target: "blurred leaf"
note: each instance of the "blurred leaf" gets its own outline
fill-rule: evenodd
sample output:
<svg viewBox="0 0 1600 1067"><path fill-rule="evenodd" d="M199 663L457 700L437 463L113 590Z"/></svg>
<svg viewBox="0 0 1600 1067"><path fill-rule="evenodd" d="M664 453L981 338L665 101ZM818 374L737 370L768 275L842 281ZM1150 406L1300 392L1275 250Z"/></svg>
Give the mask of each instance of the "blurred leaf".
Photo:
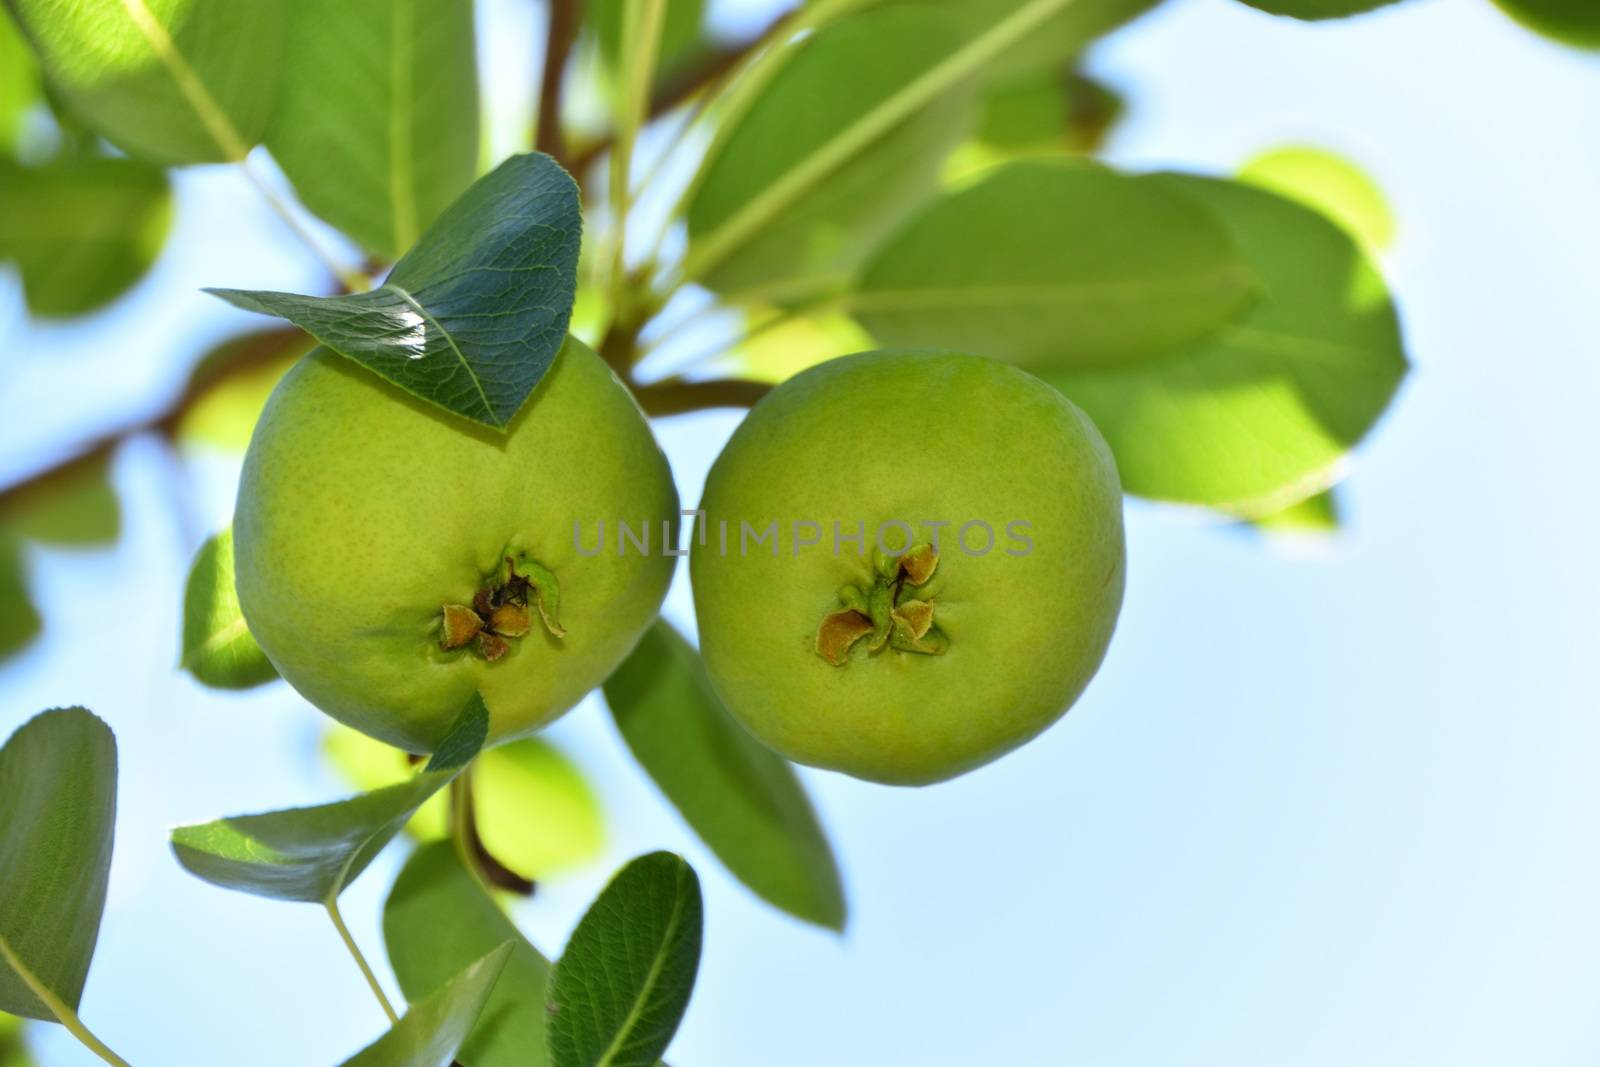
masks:
<svg viewBox="0 0 1600 1067"><path fill-rule="evenodd" d="M699 43L705 0L666 0L665 18L662 25L660 50L657 68L658 74L668 72ZM627 4L622 0L589 4L587 8L603 62L611 69L616 70L621 45L623 17Z"/></svg>
<svg viewBox="0 0 1600 1067"><path fill-rule="evenodd" d="M1071 0L1057 12L987 64L988 77L1008 81L1020 74L1045 68L1058 69L1081 54L1091 42L1156 6L1161 0ZM971 36L1030 5L1035 0L919 0L923 4L949 12L961 18L967 35Z"/></svg>
<svg viewBox="0 0 1600 1067"><path fill-rule="evenodd" d="M1397 315L1381 277L1343 230L1302 206L1246 184L1178 175L1162 175L1139 179L1194 199L1217 213L1260 281L1260 296L1242 316L1215 334L1169 356L1114 369L1042 373L1092 417L1112 447L1125 490L1148 497L1210 505L1250 518L1278 510L1330 485L1344 456L1371 428L1389 404L1407 368Z"/></svg>
<svg viewBox="0 0 1600 1067"><path fill-rule="evenodd" d="M8 493L0 505L0 525L20 537L61 546L99 545L115 541L120 531L120 505L109 480L108 459L105 455L93 455L45 478Z"/></svg>
<svg viewBox="0 0 1600 1067"><path fill-rule="evenodd" d="M667 623L659 620L604 685L606 700L630 750L696 832L738 878L767 901L797 917L842 931L847 910L838 868L826 837L794 768L748 735L728 714L714 692L697 651Z"/></svg>
<svg viewBox="0 0 1600 1067"><path fill-rule="evenodd" d="M1518 22L1546 36L1573 46L1590 49L1600 48L1600 5L1591 0L1495 0L1498 6Z"/></svg>
<svg viewBox="0 0 1600 1067"><path fill-rule="evenodd" d="M19 728L0 751L0 1011L50 1021L59 1019L43 994L76 1013L96 944L105 902L113 844L117 772L116 742L110 728L88 711L78 707L46 711Z"/></svg>
<svg viewBox="0 0 1600 1067"><path fill-rule="evenodd" d="M0 1067L37 1067L36 1062L30 1054L24 1042L22 1020L16 1016L0 1013Z"/></svg>
<svg viewBox="0 0 1600 1067"><path fill-rule="evenodd" d="M7 0L34 45L55 91L106 138L132 155L165 165L242 159L261 138L277 94L281 58L282 0Z"/></svg>
<svg viewBox="0 0 1600 1067"><path fill-rule="evenodd" d="M232 534L230 527L209 539L199 550L190 571L185 588L182 667L203 684L220 689L247 689L275 680L279 675L251 634L241 613L234 585L234 560Z"/></svg>
<svg viewBox="0 0 1600 1067"><path fill-rule="evenodd" d="M1284 15L1306 20L1317 20L1344 17L1365 12L1397 2L1397 0L1241 0L1244 4L1272 14Z"/></svg>
<svg viewBox="0 0 1600 1067"><path fill-rule="evenodd" d="M307 207L384 259L396 259L473 182L478 157L479 111L472 0L285 0L286 23L283 88L265 141Z"/></svg>
<svg viewBox="0 0 1600 1067"><path fill-rule="evenodd" d="M1251 271L1224 227L1204 205L1158 185L1073 160L1039 159L1008 164L975 186L942 196L875 251L862 270L849 304L859 321L884 345L954 349L1002 358L1035 370L1126 365L1154 357L1210 333L1240 311L1252 293Z"/></svg>
<svg viewBox="0 0 1600 1067"><path fill-rule="evenodd" d="M156 259L171 227L172 207L166 176L159 168L135 160L108 158L72 158L28 168L0 159L0 259L14 260L20 269L27 306L35 315L72 316L95 310L121 295L142 277Z"/></svg>
<svg viewBox="0 0 1600 1067"><path fill-rule="evenodd" d="M872 338L853 320L841 313L826 313L789 317L773 309L758 309L747 314L748 336L720 358L737 377L777 384L810 367L841 355L868 350L875 346Z"/></svg>
<svg viewBox="0 0 1600 1067"><path fill-rule="evenodd" d="M0 17L0 157L15 157L21 143L28 113L42 99L37 68L27 44L19 34L13 21L8 17ZM0 1067L4 1067L5 1061L0 1057Z"/></svg>
<svg viewBox="0 0 1600 1067"><path fill-rule="evenodd" d="M1007 153L1067 152L1087 154L1099 149L1107 131L1126 108L1120 94L1095 80L1068 68L1063 70L1046 70L1027 78L997 85L985 91L976 138L991 148Z"/></svg>
<svg viewBox="0 0 1600 1067"><path fill-rule="evenodd" d="M472 964L437 990L412 1006L402 1019L384 1037L344 1063L343 1067L450 1067L481 1014L490 995L506 966L514 946L507 942Z"/></svg>
<svg viewBox="0 0 1600 1067"><path fill-rule="evenodd" d="M30 596L26 580L26 564L20 542L6 530L0 528L0 661L26 647L40 633L42 621Z"/></svg>
<svg viewBox="0 0 1600 1067"><path fill-rule="evenodd" d="M346 782L356 789L367 792L408 781L415 775L415 765L410 754L329 719L322 743L323 751ZM406 831L417 840L428 841L443 838L449 833L448 798L441 791L426 801L406 824ZM479 766L495 749L479 755Z"/></svg>
<svg viewBox="0 0 1600 1067"><path fill-rule="evenodd" d="M690 242L685 274L721 291L769 290L770 297L825 287L848 272L877 240L936 188L940 163L966 130L972 95L970 68L927 78L965 48L953 21L932 11L902 6L864 12L835 22L794 48L792 55L726 130L708 154L686 213Z"/></svg>
<svg viewBox="0 0 1600 1067"><path fill-rule="evenodd" d="M581 771L556 748L535 737L497 746L483 754L474 768L473 797L479 835L487 851L514 873L536 882L575 868L597 857L603 847L604 833L599 801Z"/></svg>
<svg viewBox="0 0 1600 1067"><path fill-rule="evenodd" d="M660 851L633 860L617 874L583 916L549 978L547 1044L551 1067L650 1067L666 1049L688 1004L700 958L702 935L702 905L698 878L682 857Z"/></svg>
<svg viewBox="0 0 1600 1067"><path fill-rule="evenodd" d="M1370 250L1386 249L1396 237L1397 224L1381 190L1372 179L1351 162L1329 151L1309 146L1284 146L1261 154L1248 161L1239 171L1239 180L1265 188L1310 207L1337 223Z"/></svg>
<svg viewBox="0 0 1600 1067"><path fill-rule="evenodd" d="M435 987L464 963L491 947L511 941L513 950L502 974L458 1058L463 1067L545 1067L545 991L550 966L461 865L451 842L439 842L419 847L406 862L387 899L382 918L389 961L404 993L414 998Z"/></svg>
<svg viewBox="0 0 1600 1067"><path fill-rule="evenodd" d="M207 290L240 307L286 318L334 349L416 396L491 427L504 428L543 375L564 342L574 296L581 227L577 186L549 156L529 154L509 158L450 207L395 267L386 283L374 291L321 298L284 293L222 289Z"/></svg>
<svg viewBox="0 0 1600 1067"><path fill-rule="evenodd" d="M175 432L178 439L186 444L203 444L229 451L244 452L269 395L283 374L314 345L312 339L298 329L285 328L250 332L221 342L200 359L193 370L186 390L187 404Z"/></svg>
<svg viewBox="0 0 1600 1067"><path fill-rule="evenodd" d="M423 771L407 782L330 804L231 818L176 828L170 837L178 861L194 875L215 885L281 900L322 903L336 898L366 867L427 799L453 780L477 754L487 735L488 711L476 693Z"/></svg>
<svg viewBox="0 0 1600 1067"><path fill-rule="evenodd" d="M1331 490L1315 494L1284 509L1262 516L1254 521L1255 526L1268 532L1325 534L1336 532L1342 525L1336 498Z"/></svg>

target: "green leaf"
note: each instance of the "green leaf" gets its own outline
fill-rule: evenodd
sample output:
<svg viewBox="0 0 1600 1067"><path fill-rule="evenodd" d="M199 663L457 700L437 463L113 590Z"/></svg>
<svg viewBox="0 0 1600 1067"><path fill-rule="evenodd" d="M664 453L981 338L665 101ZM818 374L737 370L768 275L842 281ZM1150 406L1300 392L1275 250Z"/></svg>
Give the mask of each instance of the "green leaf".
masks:
<svg viewBox="0 0 1600 1067"><path fill-rule="evenodd" d="M667 623L659 620L604 686L607 703L630 750L678 810L735 876L767 901L797 917L839 931L845 926L846 906L838 868L825 834L792 766L749 736L728 714L714 692L697 651Z"/></svg>
<svg viewBox="0 0 1600 1067"><path fill-rule="evenodd" d="M551 973L548 992L547 1046L552 1067L651 1067L665 1051L689 1002L698 966L702 939L702 905L698 880L692 868L677 855L659 851L634 860L621 870L584 915Z"/></svg>
<svg viewBox="0 0 1600 1067"><path fill-rule="evenodd" d="M162 165L242 160L265 130L278 89L282 30L281 0L6 0L34 46L55 92L107 139L130 154Z"/></svg>
<svg viewBox="0 0 1600 1067"><path fill-rule="evenodd" d="M52 1022L77 1011L96 943L105 902L112 852L116 802L117 759L114 735L104 723L82 707L46 711L19 728L0 751L0 1011Z"/></svg>
<svg viewBox="0 0 1600 1067"><path fill-rule="evenodd" d="M1245 4L1271 14L1289 16L1305 20L1317 20L1337 18L1364 13L1397 2L1397 0L1240 0Z"/></svg>
<svg viewBox="0 0 1600 1067"><path fill-rule="evenodd" d="M710 151L686 212L690 244L684 274L724 293L767 290L767 296L824 288L848 273L879 238L936 189L940 162L966 131L972 98L972 65L955 22L939 13L908 6L866 11L829 25L801 44Z"/></svg>
<svg viewBox="0 0 1600 1067"><path fill-rule="evenodd" d="M984 95L981 116L976 135L979 141L997 151L1013 153L1068 152L1085 154L1097 151L1110 127L1122 114L1126 105L1117 91L1071 69L1045 71L989 88Z"/></svg>
<svg viewBox="0 0 1600 1067"><path fill-rule="evenodd" d="M135 160L107 158L73 158L28 168L0 159L0 259L17 262L29 311L41 316L72 316L95 310L127 291L151 267L171 228L172 204L166 176L160 168Z"/></svg>
<svg viewBox="0 0 1600 1067"><path fill-rule="evenodd" d="M684 58L699 41L705 0L666 0L666 10L661 32L660 55L657 66L658 73L671 70L676 62ZM601 58L608 68L616 69L621 48L623 16L627 5L623 0L589 4L588 10Z"/></svg>
<svg viewBox="0 0 1600 1067"><path fill-rule="evenodd" d="M172 833L172 846L180 863L195 876L218 886L282 900L322 903L334 899L358 876L423 803L456 777L479 751L488 733L488 711L476 693L422 772L409 781L335 803L225 819L177 828Z"/></svg>
<svg viewBox="0 0 1600 1067"><path fill-rule="evenodd" d="M381 257L395 259L470 185L475 175L479 145L478 81L471 0L287 0L283 88L265 141L307 207Z"/></svg>
<svg viewBox="0 0 1600 1067"><path fill-rule="evenodd" d="M478 960L424 999L414 1004L397 1025L375 1043L345 1062L342 1067L448 1067L455 1059L482 1012L515 947L507 942Z"/></svg>
<svg viewBox="0 0 1600 1067"><path fill-rule="evenodd" d="M545 990L551 965L525 938L462 866L451 842L439 842L419 847L407 861L387 899L383 915L383 930L390 963L403 990L411 998L435 988L464 963L495 945L512 942L511 956L458 1059L464 1067L545 1067Z"/></svg>
<svg viewBox="0 0 1600 1067"><path fill-rule="evenodd" d="M41 88L36 65L29 49L10 18L0 16L0 157L14 157L22 143L28 114L41 99ZM4 1067L3 1052L0 1052L0 1067Z"/></svg>
<svg viewBox="0 0 1600 1067"><path fill-rule="evenodd" d="M354 789L367 792L408 781L415 775L414 757L408 753L329 719L325 726L322 750L342 779ZM439 792L425 802L405 825L406 832L418 841L430 841L445 837L450 833L448 796ZM494 750L479 755L478 768Z"/></svg>
<svg viewBox="0 0 1600 1067"><path fill-rule="evenodd" d="M598 856L604 844L604 833L599 801L579 769L558 749L539 738L528 738L497 746L482 755L474 769L473 797L479 835L487 851L516 874L535 882L580 866Z"/></svg>
<svg viewBox="0 0 1600 1067"><path fill-rule="evenodd" d="M1516 21L1546 36L1580 48L1600 49L1600 7L1591 0L1495 0L1496 4Z"/></svg>
<svg viewBox="0 0 1600 1067"><path fill-rule="evenodd" d="M1258 528L1271 533L1300 534L1331 534L1337 532L1341 525L1340 508L1332 490L1318 493L1283 509L1258 518L1252 523Z"/></svg>
<svg viewBox="0 0 1600 1067"><path fill-rule="evenodd" d="M1242 166L1238 174L1239 180L1268 189L1318 211L1339 225L1369 249L1380 250L1387 248L1396 237L1397 223L1380 189L1372 179L1351 162L1327 150L1308 146L1283 146L1258 155Z"/></svg>
<svg viewBox="0 0 1600 1067"><path fill-rule="evenodd" d="M1070 159L1041 159L1008 164L978 184L937 200L876 251L862 270L848 307L883 345L962 350L1006 359L1033 370L1129 364L1169 351L1213 331L1240 311L1252 292L1251 272L1225 228L1203 204L1155 184Z"/></svg>
<svg viewBox="0 0 1600 1067"><path fill-rule="evenodd" d="M287 318L333 349L424 400L491 427L504 428L546 371L564 342L574 298L581 227L577 186L549 156L530 154L513 157L473 185L396 265L385 284L375 291L322 298L283 293L221 289L207 290L240 307Z"/></svg>
<svg viewBox="0 0 1600 1067"><path fill-rule="evenodd" d="M107 456L97 454L64 468L47 478L9 493L0 506L0 526L23 538L61 546L101 545L114 541L120 533L120 505L109 480Z"/></svg>
<svg viewBox="0 0 1600 1067"><path fill-rule="evenodd" d="M26 565L21 544L16 537L4 529L0 529L0 661L25 648L41 631L42 621L29 593L26 580Z"/></svg>
<svg viewBox="0 0 1600 1067"><path fill-rule="evenodd" d="M1334 483L1345 456L1384 412L1408 368L1396 313L1382 278L1343 231L1317 213L1268 192L1238 183L1178 175L1162 175L1139 179L1189 197L1215 212L1231 233L1260 284L1260 296L1243 315L1213 335L1166 357L1106 370L1041 372L1092 417L1114 451L1124 489L1142 496L1214 506L1249 518L1283 508Z"/></svg>
<svg viewBox="0 0 1600 1067"><path fill-rule="evenodd" d="M246 689L275 680L279 675L251 634L242 615L234 585L234 556L232 532L230 527L209 539L199 550L189 573L184 598L183 648L181 666L203 684L220 689Z"/></svg>
<svg viewBox="0 0 1600 1067"><path fill-rule="evenodd" d="M1091 42L1157 5L1161 0L1071 0L1067 5L988 63L987 77L1005 82L1025 73L1045 69L1058 69L1082 53ZM951 13L962 19L965 32L970 37L1027 6L1031 0L920 0L925 4Z"/></svg>

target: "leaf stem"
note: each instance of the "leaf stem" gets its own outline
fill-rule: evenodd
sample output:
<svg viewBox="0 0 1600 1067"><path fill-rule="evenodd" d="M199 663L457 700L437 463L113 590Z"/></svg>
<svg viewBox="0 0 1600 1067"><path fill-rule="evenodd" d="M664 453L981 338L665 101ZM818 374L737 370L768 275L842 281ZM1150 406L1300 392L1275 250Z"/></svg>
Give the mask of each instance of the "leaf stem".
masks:
<svg viewBox="0 0 1600 1067"><path fill-rule="evenodd" d="M609 199L611 220L610 293L613 316L619 320L627 317L626 233L631 207L631 164L636 138L647 111L665 17L666 0L624 0L627 6L622 31L621 64L624 75L616 121L617 137L610 159Z"/></svg>
<svg viewBox="0 0 1600 1067"><path fill-rule="evenodd" d="M104 1061L114 1067L132 1067L127 1062L107 1046L91 1031L85 1026L75 1011L51 991L18 957L4 938L0 936L0 957L55 1017L78 1041Z"/></svg>
<svg viewBox="0 0 1600 1067"><path fill-rule="evenodd" d="M329 897L324 903L328 914L348 951L356 963L370 988L392 1025L399 1023L399 1017L382 988L376 976L347 927L338 906L336 895Z"/></svg>

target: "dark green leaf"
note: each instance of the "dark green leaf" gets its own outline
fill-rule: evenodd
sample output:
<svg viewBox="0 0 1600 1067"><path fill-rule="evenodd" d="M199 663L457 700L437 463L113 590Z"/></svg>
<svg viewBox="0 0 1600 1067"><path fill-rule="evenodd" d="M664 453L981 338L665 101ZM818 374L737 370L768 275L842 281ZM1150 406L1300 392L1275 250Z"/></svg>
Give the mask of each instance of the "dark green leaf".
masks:
<svg viewBox="0 0 1600 1067"><path fill-rule="evenodd" d="M699 962L702 934L702 905L698 880L693 870L678 856L659 851L636 859L623 868L585 914L552 972L549 983L547 1044L552 1067L651 1067L666 1049L687 1007Z"/></svg>
<svg viewBox="0 0 1600 1067"><path fill-rule="evenodd" d="M937 200L880 248L863 268L849 305L866 328L884 345L954 349L1006 359L1033 370L1118 365L1143 361L1209 334L1240 311L1252 292L1251 272L1225 228L1203 204L1155 184L1070 159L1039 159L1008 164L978 184Z"/></svg>
<svg viewBox="0 0 1600 1067"><path fill-rule="evenodd" d="M1495 0L1499 7L1519 22L1540 33L1559 41L1582 48L1600 49L1600 5L1591 0Z"/></svg>
<svg viewBox="0 0 1600 1067"><path fill-rule="evenodd" d="M110 141L131 154L164 165L243 159L264 132L278 88L282 26L281 0L20 0L7 1L33 43L56 93Z"/></svg>
<svg viewBox="0 0 1600 1067"><path fill-rule="evenodd" d="M1306 20L1315 20L1339 18L1362 13L1397 2L1397 0L1241 0L1250 6L1272 14L1289 16Z"/></svg>
<svg viewBox="0 0 1600 1067"><path fill-rule="evenodd" d="M496 945L512 941L512 954L470 1037L457 1056L463 1067L545 1067L545 990L551 965L531 946L491 898L487 896L460 863L452 842L438 842L418 848L404 866L384 906L383 929L390 963L406 996L414 998L435 987L470 959Z"/></svg>
<svg viewBox="0 0 1600 1067"><path fill-rule="evenodd" d="M470 185L476 172L479 144L478 86L471 0L285 0L287 22L283 86L266 142L307 207L385 259L396 259Z"/></svg>
<svg viewBox="0 0 1600 1067"><path fill-rule="evenodd" d="M179 862L195 876L216 885L277 899L320 903L332 900L358 876L423 803L456 777L478 752L487 736L488 711L476 693L426 767L410 781L330 804L231 818L176 828L171 841Z"/></svg>
<svg viewBox="0 0 1600 1067"><path fill-rule="evenodd" d="M723 292L807 293L842 279L882 235L935 190L941 161L966 132L973 93L970 68L941 76L909 96L908 89L965 48L955 22L937 12L898 7L868 11L840 20L802 43L711 149L687 213L690 244L685 274Z"/></svg>
<svg viewBox="0 0 1600 1067"><path fill-rule="evenodd" d="M0 157L15 157L21 143L29 111L42 99L37 68L27 44L19 34L13 21L7 17L0 17ZM4 1067L3 1053L0 1053L0 1067Z"/></svg>
<svg viewBox="0 0 1600 1067"><path fill-rule="evenodd" d="M212 537L201 547L190 570L185 591L182 667L205 685L226 689L247 689L276 679L279 675L249 631L239 607L234 581L232 532L231 527Z"/></svg>
<svg viewBox="0 0 1600 1067"><path fill-rule="evenodd" d="M171 224L171 200L165 174L159 168L136 160L105 158L74 158L28 168L0 159L0 260L13 260L20 269L27 306L35 315L72 316L99 308L127 291L151 267L165 240Z"/></svg>
<svg viewBox="0 0 1600 1067"><path fill-rule="evenodd" d="M800 918L837 930L843 928L847 910L839 873L832 851L793 767L752 738L728 715L713 691L697 651L667 623L659 620L604 686L607 703L630 750L678 810L733 874L770 903Z"/></svg>
<svg viewBox="0 0 1600 1067"><path fill-rule="evenodd" d="M475 962L423 1000L415 1003L401 1020L384 1037L344 1063L343 1067L448 1067L455 1059L482 1012L515 947L507 942Z"/></svg>
<svg viewBox="0 0 1600 1067"><path fill-rule="evenodd" d="M50 1000L76 1013L93 955L105 902L113 844L117 771L116 744L110 728L83 708L48 710L21 727L0 750L0 1012L56 1021Z"/></svg>
<svg viewBox="0 0 1600 1067"><path fill-rule="evenodd" d="M496 428L504 428L547 369L564 342L574 297L581 228L577 188L570 177L546 155L514 156L478 182L439 219L395 267L386 284L371 292L320 298L283 293L218 289L208 290L238 306L289 319L327 345L415 395L458 414Z"/></svg>
<svg viewBox="0 0 1600 1067"><path fill-rule="evenodd" d="M61 546L99 545L114 541L120 532L120 505L109 480L107 457L95 455L8 495L0 506L0 525L23 538Z"/></svg>
<svg viewBox="0 0 1600 1067"><path fill-rule="evenodd" d="M1260 296L1242 316L1211 336L1167 356L1108 370L1040 372L1091 415L1115 453L1124 489L1142 496L1216 506L1248 518L1270 513L1327 487L1335 480L1343 458L1384 412L1407 369L1397 315L1381 276L1342 230L1315 212L1263 190L1231 182L1176 175L1139 179L1189 197L1218 214L1260 282Z"/></svg>
<svg viewBox="0 0 1600 1067"><path fill-rule="evenodd" d="M26 566L21 543L7 531L0 529L0 661L28 645L40 633L42 621L30 596L26 579Z"/></svg>

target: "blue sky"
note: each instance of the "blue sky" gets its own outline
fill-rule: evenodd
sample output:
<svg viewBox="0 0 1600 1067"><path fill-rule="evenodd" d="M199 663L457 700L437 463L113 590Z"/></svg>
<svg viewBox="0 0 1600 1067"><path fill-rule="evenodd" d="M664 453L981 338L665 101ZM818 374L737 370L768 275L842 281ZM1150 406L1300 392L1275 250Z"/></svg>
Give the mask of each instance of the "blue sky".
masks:
<svg viewBox="0 0 1600 1067"><path fill-rule="evenodd" d="M708 913L701 982L670 1059L683 1065L1226 1065L1592 1064L1600 1055L1599 777L1600 497L1594 492L1600 291L1600 58L1563 50L1514 27L1483 0L1418 0L1348 23L1305 27L1220 0L1177 0L1100 48L1092 69L1131 92L1134 108L1109 153L1121 165L1221 171L1284 141L1326 145L1360 162L1386 190L1402 228L1388 263L1416 367L1389 416L1354 458L1345 532L1332 543L1276 544L1187 511L1129 502L1129 596L1103 673L1069 716L1034 744L955 783L909 792L806 772L844 864L853 913L846 936L819 933L770 911L723 874L629 762L602 708L587 702L551 731L601 789L610 830L606 868L654 846L683 850L705 879ZM118 730L123 772L111 902L84 1004L85 1020L136 1065L332 1064L381 1032L383 1020L319 910L229 894L185 877L164 848L168 824L329 798L342 789L315 756L321 718L283 686L233 698L202 691L175 672L179 590L192 548L230 513L233 463L196 455L180 470L143 443L118 457L128 530L112 552L36 552L36 590L51 636L0 670L0 733L50 704L87 703ZM249 321L194 290L203 284L292 288L316 283L316 271L233 173L205 168L182 175L177 237L152 276L128 301L84 324L30 325L13 286L0 289L0 476L24 469L103 422L159 406L191 350ZM737 416L714 412L658 425L688 501ZM556 949L608 872L599 869L548 885L519 917L540 946ZM376 912L398 857L388 856L346 898L355 934L381 958ZM33 1030L46 1067L97 1063L58 1030ZM492 25L532 35L524 4L489 4ZM678 583L668 612L689 622L687 585ZM760 5L723 5L730 21Z"/></svg>

